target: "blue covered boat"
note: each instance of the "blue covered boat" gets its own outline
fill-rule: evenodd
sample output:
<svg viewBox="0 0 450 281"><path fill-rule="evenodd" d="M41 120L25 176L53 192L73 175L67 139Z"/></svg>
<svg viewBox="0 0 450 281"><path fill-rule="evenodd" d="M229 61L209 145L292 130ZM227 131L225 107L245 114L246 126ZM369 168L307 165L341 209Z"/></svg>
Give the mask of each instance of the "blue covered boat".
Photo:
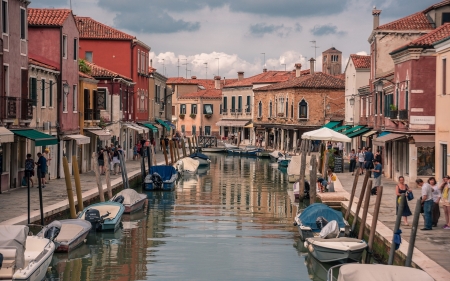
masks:
<svg viewBox="0 0 450 281"><path fill-rule="evenodd" d="M205 165L209 165L210 161L211 162L209 157L201 153L197 152L192 154L189 157L191 158L199 161L200 166Z"/></svg>
<svg viewBox="0 0 450 281"><path fill-rule="evenodd" d="M291 162L291 157L290 157L286 155L283 156L278 158L277 162L279 166L286 167L288 167L290 162Z"/></svg>
<svg viewBox="0 0 450 281"><path fill-rule="evenodd" d="M333 220L337 221L338 224L341 231L339 236L342 237L348 235L350 231L350 227L347 221L343 217L342 213L333 209L325 204L319 203L314 203L299 212L295 219L295 223L298 227L301 239L304 240L307 238L311 238L319 235L321 230L320 225L316 222L319 217L323 217L327 221L329 222Z"/></svg>
<svg viewBox="0 0 450 281"><path fill-rule="evenodd" d="M241 153L242 154L248 156L257 156L257 152L258 153L264 150L260 147L249 145L245 147L244 147Z"/></svg>
<svg viewBox="0 0 450 281"><path fill-rule="evenodd" d="M102 202L91 205L85 208L78 216L79 219L83 219L90 222L92 225L92 229L98 231L116 231L119 227L122 216L126 208L121 203L110 201L105 201L107 202Z"/></svg>
<svg viewBox="0 0 450 281"><path fill-rule="evenodd" d="M165 191L170 191L174 190L178 176L177 170L173 166L159 165L150 167L149 174L145 178L144 182L145 190L150 191L154 191L158 190Z"/></svg>

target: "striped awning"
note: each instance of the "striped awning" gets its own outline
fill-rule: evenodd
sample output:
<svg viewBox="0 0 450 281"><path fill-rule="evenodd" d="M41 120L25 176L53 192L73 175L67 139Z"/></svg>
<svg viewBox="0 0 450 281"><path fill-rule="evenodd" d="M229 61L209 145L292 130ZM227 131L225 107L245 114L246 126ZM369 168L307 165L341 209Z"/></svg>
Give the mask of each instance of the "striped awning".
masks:
<svg viewBox="0 0 450 281"><path fill-rule="evenodd" d="M12 132L16 135L32 140L35 142L35 146L46 146L58 144L58 139L55 137L41 132L36 130L30 129L26 130L13 130Z"/></svg>
<svg viewBox="0 0 450 281"><path fill-rule="evenodd" d="M167 130L169 131L171 130L171 126L164 121L160 119L156 119L157 122Z"/></svg>

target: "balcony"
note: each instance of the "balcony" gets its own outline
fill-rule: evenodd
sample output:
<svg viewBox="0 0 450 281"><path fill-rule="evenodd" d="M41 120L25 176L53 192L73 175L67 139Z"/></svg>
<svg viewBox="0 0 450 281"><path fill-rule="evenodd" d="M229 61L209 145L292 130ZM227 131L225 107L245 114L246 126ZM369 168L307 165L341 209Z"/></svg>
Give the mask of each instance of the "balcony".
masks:
<svg viewBox="0 0 450 281"><path fill-rule="evenodd" d="M26 121L31 121L33 118L33 105L35 104L35 100L29 99L22 99L22 107L21 116L21 120Z"/></svg>
<svg viewBox="0 0 450 281"><path fill-rule="evenodd" d="M223 109L222 114L223 115L228 115L228 109Z"/></svg>
<svg viewBox="0 0 450 281"><path fill-rule="evenodd" d="M402 121L408 120L408 110L399 110L399 112L398 119Z"/></svg>
<svg viewBox="0 0 450 281"><path fill-rule="evenodd" d="M93 109L85 109L84 116L84 120L87 121L92 121L93 119Z"/></svg>
<svg viewBox="0 0 450 281"><path fill-rule="evenodd" d="M6 110L1 110L1 118L4 119L16 119L18 115L19 102L19 98L13 97L1 96L3 97L0 97L1 108Z"/></svg>
<svg viewBox="0 0 450 281"><path fill-rule="evenodd" d="M251 111L245 111L245 113L247 116L251 115Z"/></svg>
<svg viewBox="0 0 450 281"><path fill-rule="evenodd" d="M397 120L398 118L397 119L398 115L398 110L390 110L389 114L389 118L393 120Z"/></svg>

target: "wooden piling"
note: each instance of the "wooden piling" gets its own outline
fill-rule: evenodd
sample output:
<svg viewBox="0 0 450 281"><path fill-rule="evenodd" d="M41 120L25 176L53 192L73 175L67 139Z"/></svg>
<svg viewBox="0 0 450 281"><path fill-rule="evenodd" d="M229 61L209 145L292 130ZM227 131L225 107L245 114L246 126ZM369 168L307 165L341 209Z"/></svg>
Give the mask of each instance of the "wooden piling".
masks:
<svg viewBox="0 0 450 281"><path fill-rule="evenodd" d="M351 230L352 234L354 233L359 215L360 210L363 200L366 189L367 183L370 175L367 173L366 172L365 177L363 183L363 184L360 195L358 199L357 207Z"/></svg>
<svg viewBox="0 0 450 281"><path fill-rule="evenodd" d="M76 190L77 200L78 206L78 210L79 212L83 210L84 209L83 202L81 185L80 180L80 176L78 166L77 156L73 154L72 159L72 163L74 178Z"/></svg>
<svg viewBox="0 0 450 281"><path fill-rule="evenodd" d="M303 201L304 196L305 180L306 159L306 154L307 154L306 150L307 140L302 140L301 151L301 159L300 170L299 189L299 200L302 201Z"/></svg>
<svg viewBox="0 0 450 281"><path fill-rule="evenodd" d="M383 190L383 186L378 186L380 187L377 187L377 196L374 209L369 237L368 242L368 252L366 256L366 264L370 263L370 259L373 252L373 244L376 232L376 229L381 202Z"/></svg>
<svg viewBox="0 0 450 281"><path fill-rule="evenodd" d="M406 198L405 193L403 193L400 198L400 202L398 205L396 220L393 233L393 239L392 237L390 252L387 265L393 265L394 258L396 249L395 248L394 240L395 236L395 233L397 233L400 227L401 220Z"/></svg>
<svg viewBox="0 0 450 281"><path fill-rule="evenodd" d="M177 160L181 159L180 158L180 150L179 152L180 148L179 141L176 141L175 144L176 152L177 156Z"/></svg>
<svg viewBox="0 0 450 281"><path fill-rule="evenodd" d="M192 149L191 138L188 138L189 153L189 155L192 155L193 151L192 153Z"/></svg>
<svg viewBox="0 0 450 281"><path fill-rule="evenodd" d="M146 148L147 149L147 153L148 157L147 156L148 169L148 173L150 173L150 168L152 165L152 160L154 156L153 155L153 146L151 145Z"/></svg>
<svg viewBox="0 0 450 281"><path fill-rule="evenodd" d="M98 161L96 152L93 152L92 157L93 169L96 177L96 181L98 189L99 194L100 202L105 202L104 193L102 187L101 177L99 169Z"/></svg>
<svg viewBox="0 0 450 281"><path fill-rule="evenodd" d="M123 183L124 189L125 189L129 188L129 184L127 172L125 160L123 153L119 153L120 164L122 172Z"/></svg>
<svg viewBox="0 0 450 281"><path fill-rule="evenodd" d="M199 152L198 148L199 149L198 139L196 135L194 136L195 142L195 149L194 149L197 154Z"/></svg>
<svg viewBox="0 0 450 281"><path fill-rule="evenodd" d="M169 142L169 149L171 161L170 163L172 166L175 162L174 161L174 155L173 142L171 139Z"/></svg>
<svg viewBox="0 0 450 281"><path fill-rule="evenodd" d="M108 199L111 199L113 196L111 184L110 169L110 158L108 152L104 151L104 163L106 168L105 171L105 176L106 180L107 188Z"/></svg>
<svg viewBox="0 0 450 281"><path fill-rule="evenodd" d="M348 221L349 216L351 212L351 209L353 202L355 194L358 181L359 177L359 172L358 172L356 173L355 174L352 189L351 193L348 207L346 213L344 217L344 219Z"/></svg>
<svg viewBox="0 0 450 281"><path fill-rule="evenodd" d="M167 153L165 142L163 141L161 145L162 145L162 148L165 160L165 164L168 165L169 165L169 163Z"/></svg>
<svg viewBox="0 0 450 281"><path fill-rule="evenodd" d="M185 139L183 137L182 144L182 149L183 157L185 158L187 156L185 143Z"/></svg>
<svg viewBox="0 0 450 281"><path fill-rule="evenodd" d="M67 193L68 197L70 213L70 217L73 219L77 218L76 217L76 212L75 208L73 192L71 182L71 175L69 170L69 166L68 162L67 157L63 156L63 167Z"/></svg>
<svg viewBox="0 0 450 281"><path fill-rule="evenodd" d="M415 243L417 232L421 208L421 199L417 199L416 205L413 219L410 237L409 241L409 245L405 263L405 266L410 267L411 267L413 253L415 245Z"/></svg>
<svg viewBox="0 0 450 281"><path fill-rule="evenodd" d="M310 204L311 204L315 203L316 199L316 195L317 185L316 180L317 182L317 163L316 156L314 153L311 157L310 163L312 170L311 168L310 175Z"/></svg>
<svg viewBox="0 0 450 281"><path fill-rule="evenodd" d="M358 235L358 239L363 239L366 223L366 222L368 211L371 193L372 184L372 180L369 180L366 190L364 201L363 212L361 221Z"/></svg>

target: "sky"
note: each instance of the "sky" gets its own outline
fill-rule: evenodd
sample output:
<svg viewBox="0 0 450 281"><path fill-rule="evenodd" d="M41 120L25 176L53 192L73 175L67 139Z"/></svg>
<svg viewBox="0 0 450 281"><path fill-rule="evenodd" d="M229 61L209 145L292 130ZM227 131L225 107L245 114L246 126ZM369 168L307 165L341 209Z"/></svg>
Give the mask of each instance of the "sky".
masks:
<svg viewBox="0 0 450 281"><path fill-rule="evenodd" d="M293 70L295 63L302 63L302 69L309 69L309 59L316 57L316 70L321 70L321 53L333 46L342 52L344 60L343 70L350 54L367 54L369 50L368 39L372 30L373 22L371 12L374 6L382 10L380 18L381 24L418 12L440 1L437 0L242 0L71 0L74 14L80 16L86 16L135 36L151 47L151 57L153 66L159 72L169 77L190 76L212 79L214 75L229 78L237 78L237 71L244 71L245 78L260 73L264 67L270 70ZM70 0L32 0L30 6L36 8L70 8Z"/></svg>

